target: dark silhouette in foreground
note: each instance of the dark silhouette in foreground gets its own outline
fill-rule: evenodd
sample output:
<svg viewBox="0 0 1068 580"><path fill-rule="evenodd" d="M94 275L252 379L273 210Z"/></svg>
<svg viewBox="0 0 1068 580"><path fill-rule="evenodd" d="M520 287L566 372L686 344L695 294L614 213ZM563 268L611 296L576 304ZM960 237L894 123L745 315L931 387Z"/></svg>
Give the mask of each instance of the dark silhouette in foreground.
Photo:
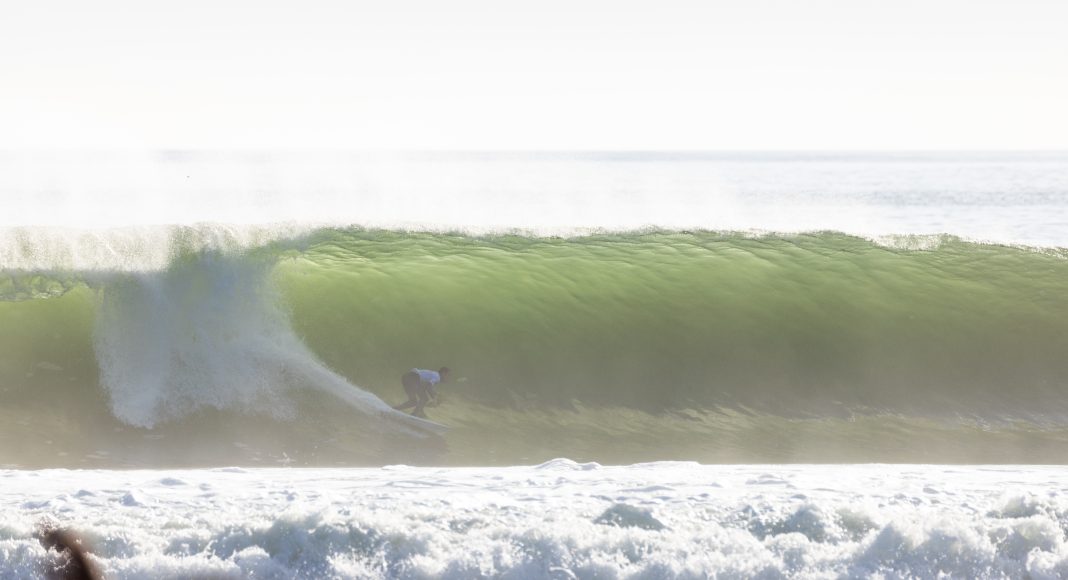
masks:
<svg viewBox="0 0 1068 580"><path fill-rule="evenodd" d="M101 571L95 566L88 556L90 552L85 542L72 530L59 528L55 523L47 521L39 524L36 537L47 550L56 550L64 560L50 571L47 576L50 580L101 580L105 578ZM209 580L223 577L210 575L197 575L188 577Z"/></svg>
<svg viewBox="0 0 1068 580"><path fill-rule="evenodd" d="M54 550L62 554L66 554L66 561L52 570L49 577L58 580L96 580L102 577L88 557L88 549L82 540L72 531L58 528L49 524L42 524L37 536L42 546L49 550Z"/></svg>

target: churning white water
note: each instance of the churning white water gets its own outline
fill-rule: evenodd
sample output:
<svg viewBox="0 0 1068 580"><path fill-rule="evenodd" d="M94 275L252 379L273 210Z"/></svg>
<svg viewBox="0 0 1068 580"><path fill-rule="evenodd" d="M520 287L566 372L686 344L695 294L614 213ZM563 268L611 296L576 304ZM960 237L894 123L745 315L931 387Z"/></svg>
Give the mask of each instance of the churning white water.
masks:
<svg viewBox="0 0 1068 580"><path fill-rule="evenodd" d="M80 530L100 569L111 578L476 578L827 578L850 577L911 578L952 577L1060 578L1068 574L1068 491L1061 467L1008 467L841 465L811 466L709 466L671 462L609 467L560 459L535 467L444 469L396 466L377 469L224 469L193 471L82 471L0 472L0 507L6 515L0 530L0 569L6 577L39 577L58 557L33 539L35 527L46 521Z"/></svg>

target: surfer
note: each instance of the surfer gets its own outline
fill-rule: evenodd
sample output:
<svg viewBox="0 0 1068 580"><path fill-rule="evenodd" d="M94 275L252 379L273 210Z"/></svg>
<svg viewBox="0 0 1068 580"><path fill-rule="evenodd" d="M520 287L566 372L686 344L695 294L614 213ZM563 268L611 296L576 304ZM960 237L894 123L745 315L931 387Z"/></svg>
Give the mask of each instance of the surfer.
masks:
<svg viewBox="0 0 1068 580"><path fill-rule="evenodd" d="M415 407L411 414L417 417L426 418L424 407L432 398L437 403L437 394L434 387L440 383L446 382L450 369L446 367L442 367L437 371L413 368L402 376L402 384L408 397L406 402L393 408L399 410Z"/></svg>

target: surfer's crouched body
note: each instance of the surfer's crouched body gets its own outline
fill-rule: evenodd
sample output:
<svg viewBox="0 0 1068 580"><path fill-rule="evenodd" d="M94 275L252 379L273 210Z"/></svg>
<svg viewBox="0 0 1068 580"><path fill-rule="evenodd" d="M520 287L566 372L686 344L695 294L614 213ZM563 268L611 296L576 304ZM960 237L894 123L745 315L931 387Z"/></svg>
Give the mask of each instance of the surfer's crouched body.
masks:
<svg viewBox="0 0 1068 580"><path fill-rule="evenodd" d="M445 382L450 371L447 367L443 367L436 371L414 368L403 375L401 381L408 398L406 402L393 408L401 410L413 407L412 415L425 418L424 408L431 399L437 401L436 385Z"/></svg>

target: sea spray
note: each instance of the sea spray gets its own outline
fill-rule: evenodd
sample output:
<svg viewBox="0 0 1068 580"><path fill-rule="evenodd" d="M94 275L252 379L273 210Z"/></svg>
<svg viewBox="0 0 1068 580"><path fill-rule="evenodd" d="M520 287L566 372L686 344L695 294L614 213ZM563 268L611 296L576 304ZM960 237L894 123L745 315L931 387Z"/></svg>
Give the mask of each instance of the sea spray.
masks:
<svg viewBox="0 0 1068 580"><path fill-rule="evenodd" d="M164 420L175 420L204 407L248 413L260 413L291 419L296 413L287 391L299 385L288 362L299 356L312 357L292 331L268 280L269 264L211 253L183 257L165 271L115 275L103 290L93 341L101 372L101 385L107 392L114 415L128 424L149 428Z"/></svg>
<svg viewBox="0 0 1068 580"><path fill-rule="evenodd" d="M117 274L104 284L94 332L94 345L101 372L101 386L107 391L114 416L132 426L152 428L162 421L177 421L204 408L292 420L296 418L294 391L312 389L327 392L348 404L356 414L353 420L374 423L378 429L411 434L419 434L418 424L324 366L294 332L270 276L272 262L243 255L209 251L182 255L165 271Z"/></svg>

